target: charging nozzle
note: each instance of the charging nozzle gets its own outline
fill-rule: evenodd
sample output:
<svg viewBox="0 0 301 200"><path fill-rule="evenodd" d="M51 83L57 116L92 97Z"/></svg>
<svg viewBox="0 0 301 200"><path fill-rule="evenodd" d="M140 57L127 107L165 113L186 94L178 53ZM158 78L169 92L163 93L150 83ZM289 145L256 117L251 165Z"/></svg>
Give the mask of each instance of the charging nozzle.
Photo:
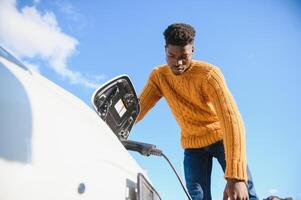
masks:
<svg viewBox="0 0 301 200"><path fill-rule="evenodd" d="M162 156L162 152L159 148L158 150L155 145L146 143L139 142L128 140L123 140L121 141L123 145L127 150L139 152L142 155L147 156L154 155L158 156Z"/></svg>

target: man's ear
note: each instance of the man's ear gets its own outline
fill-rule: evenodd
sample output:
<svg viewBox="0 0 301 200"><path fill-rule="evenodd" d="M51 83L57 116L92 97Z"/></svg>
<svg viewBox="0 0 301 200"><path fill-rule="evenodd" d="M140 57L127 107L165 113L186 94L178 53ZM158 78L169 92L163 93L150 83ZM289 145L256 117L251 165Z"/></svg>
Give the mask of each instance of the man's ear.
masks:
<svg viewBox="0 0 301 200"><path fill-rule="evenodd" d="M193 45L192 47L192 52L193 54L195 49Z"/></svg>

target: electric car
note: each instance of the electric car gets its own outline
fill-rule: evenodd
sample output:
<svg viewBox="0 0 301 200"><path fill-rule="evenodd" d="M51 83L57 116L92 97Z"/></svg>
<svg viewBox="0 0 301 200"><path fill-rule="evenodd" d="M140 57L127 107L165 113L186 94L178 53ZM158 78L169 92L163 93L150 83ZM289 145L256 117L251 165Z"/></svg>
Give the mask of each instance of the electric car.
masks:
<svg viewBox="0 0 301 200"><path fill-rule="evenodd" d="M41 75L30 70L5 49L0 47L0 130L0 200L82 200L98 200L102 199L117 200L157 200L162 199L151 184L146 172L140 167L126 149L140 148L142 154L145 149L144 146L127 141L127 137L139 112L139 105L135 91L127 76L120 76L110 81L95 91L92 98L93 109L78 98ZM161 153L153 151L143 153Z"/></svg>

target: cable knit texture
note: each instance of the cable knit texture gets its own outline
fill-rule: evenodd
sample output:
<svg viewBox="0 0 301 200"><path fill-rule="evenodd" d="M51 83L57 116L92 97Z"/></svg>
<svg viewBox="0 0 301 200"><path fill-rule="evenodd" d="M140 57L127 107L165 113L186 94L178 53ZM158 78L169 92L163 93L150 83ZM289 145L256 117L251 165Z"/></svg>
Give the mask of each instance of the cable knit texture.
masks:
<svg viewBox="0 0 301 200"><path fill-rule="evenodd" d="M181 75L175 76L167 65L162 65L154 68L150 75L146 85L143 90L139 98L140 100L141 111L137 119L136 123L142 119L145 115L156 103L161 97L165 97L169 106L181 129L181 144L183 148L199 148L207 146L223 139L225 150L226 164L225 178L232 178L247 181L246 164L245 141L244 125L236 104L230 92L227 87L223 76L220 70L216 67L208 63L199 61L193 61L190 68Z"/></svg>

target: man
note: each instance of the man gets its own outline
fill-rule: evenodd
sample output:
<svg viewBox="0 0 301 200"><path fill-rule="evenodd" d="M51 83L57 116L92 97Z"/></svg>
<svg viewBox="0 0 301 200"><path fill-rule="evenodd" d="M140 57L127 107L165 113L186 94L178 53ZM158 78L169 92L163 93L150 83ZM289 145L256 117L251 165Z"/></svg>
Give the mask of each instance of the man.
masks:
<svg viewBox="0 0 301 200"><path fill-rule="evenodd" d="M165 50L167 64L161 65L153 69L145 86L139 98L140 100L141 112L136 122L140 121L161 97L165 97L169 106L181 129L181 144L185 151L184 156L184 169L187 188L193 200L211 199L211 193L210 189L212 164L212 157L216 158L224 171L227 182L224 192L224 199L238 199L242 200L251 199L257 199L252 180L247 168L245 146L245 135L244 125L234 100L227 87L221 71L216 67L211 64L205 62L193 60L195 30L191 25L180 23L170 25L164 32L164 36L166 41Z"/></svg>

